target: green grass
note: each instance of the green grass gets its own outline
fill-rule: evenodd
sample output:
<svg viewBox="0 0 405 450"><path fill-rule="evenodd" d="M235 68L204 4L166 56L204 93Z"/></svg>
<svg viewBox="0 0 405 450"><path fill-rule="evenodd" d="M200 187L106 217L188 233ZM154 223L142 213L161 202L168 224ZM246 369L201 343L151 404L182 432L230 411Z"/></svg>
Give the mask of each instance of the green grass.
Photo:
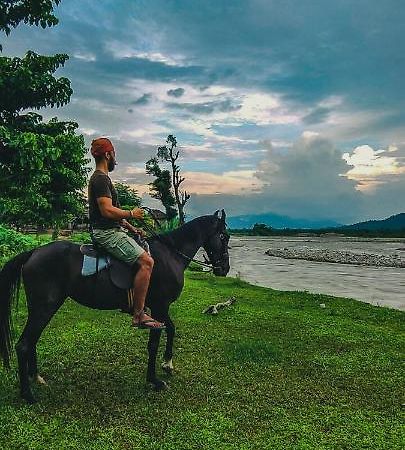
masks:
<svg viewBox="0 0 405 450"><path fill-rule="evenodd" d="M385 449L404 449L405 438L401 424L404 386L403 365L404 332L404 313L351 300L298 292L281 292L249 285L240 280L215 278L208 274L194 272L187 274L186 286L180 299L171 309L178 330L175 342L175 375L169 379L158 370L171 387L166 391L157 393L150 390L145 383L147 333L130 329L130 317L117 312L92 311L68 300L46 329L38 345L40 369L50 386L35 386L34 391L40 402L30 407L18 399L15 359L11 373L0 370L0 449L109 449L174 449ZM233 294L238 302L216 316L203 315L202 310L210 304L227 299ZM25 320L25 308L20 306L16 319L19 332Z"/></svg>

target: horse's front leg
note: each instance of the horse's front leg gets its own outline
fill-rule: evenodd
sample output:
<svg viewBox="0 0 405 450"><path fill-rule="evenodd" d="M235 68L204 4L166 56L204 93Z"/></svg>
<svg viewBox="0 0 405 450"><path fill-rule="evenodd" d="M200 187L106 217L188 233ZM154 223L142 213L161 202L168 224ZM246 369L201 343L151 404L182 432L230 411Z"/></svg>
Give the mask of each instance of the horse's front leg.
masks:
<svg viewBox="0 0 405 450"><path fill-rule="evenodd" d="M150 330L148 345L148 349L149 357L148 362L147 377L147 381L153 384L154 389L158 391L167 388L167 384L163 381L158 379L156 376L156 361L159 344L161 334L163 330Z"/></svg>
<svg viewBox="0 0 405 450"><path fill-rule="evenodd" d="M166 346L164 356L164 361L162 364L162 368L167 374L171 375L174 369L173 364L173 344L175 333L175 326L173 322L168 315L165 321L167 337Z"/></svg>

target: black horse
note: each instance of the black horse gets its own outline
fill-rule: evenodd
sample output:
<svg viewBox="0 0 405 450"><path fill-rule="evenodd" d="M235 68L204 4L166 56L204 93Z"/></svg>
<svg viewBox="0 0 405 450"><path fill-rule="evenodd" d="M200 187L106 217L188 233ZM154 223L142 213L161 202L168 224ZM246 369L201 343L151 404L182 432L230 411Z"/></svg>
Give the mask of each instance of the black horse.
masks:
<svg viewBox="0 0 405 450"><path fill-rule="evenodd" d="M53 316L68 297L89 308L111 310L128 308L126 291L118 288L111 282L106 269L94 275L83 277L81 271L83 256L80 250L80 246L69 241L56 241L18 255L6 263L0 273L0 351L5 367L9 368L12 344L11 333L11 306L13 297L18 297L18 290L22 274L27 299L28 317L24 330L16 345L19 373L21 397L30 403L35 401L31 391L29 377L33 378L40 382L44 382L38 372L36 346L42 332ZM229 270L229 260L228 247L229 236L226 232L225 213L223 209L220 216L218 211L214 214L196 218L174 231L148 239L150 250L155 262L146 301L154 318L166 324L167 339L163 367L168 373L172 371L173 340L175 333L175 327L169 315L169 305L178 298L184 285L184 271L201 246L207 253L215 275L226 276ZM148 343L149 358L147 372L147 379L158 391L167 385L156 377L156 358L161 334L161 330L151 330Z"/></svg>

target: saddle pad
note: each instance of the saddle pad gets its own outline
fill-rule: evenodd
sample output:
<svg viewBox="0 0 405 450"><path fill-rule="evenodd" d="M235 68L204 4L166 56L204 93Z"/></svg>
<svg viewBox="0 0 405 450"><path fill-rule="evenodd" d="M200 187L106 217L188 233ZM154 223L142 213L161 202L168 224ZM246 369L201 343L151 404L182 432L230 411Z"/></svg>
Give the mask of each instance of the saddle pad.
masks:
<svg viewBox="0 0 405 450"><path fill-rule="evenodd" d="M130 266L126 263L119 260L113 258L109 269L110 277L114 285L121 289L128 289L132 287L133 283L134 275L134 271L133 273L134 268Z"/></svg>
<svg viewBox="0 0 405 450"><path fill-rule="evenodd" d="M83 258L82 272L82 276L89 276L94 274L97 270L97 258L91 257L84 255ZM110 265L110 259L107 255L106 257L102 256L98 258L98 270L100 271Z"/></svg>

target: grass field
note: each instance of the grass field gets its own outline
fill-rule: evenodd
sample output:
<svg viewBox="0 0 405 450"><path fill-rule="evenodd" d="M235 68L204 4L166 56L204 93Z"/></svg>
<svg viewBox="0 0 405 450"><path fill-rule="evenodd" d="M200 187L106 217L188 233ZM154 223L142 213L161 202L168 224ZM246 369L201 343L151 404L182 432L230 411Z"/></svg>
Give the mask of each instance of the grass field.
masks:
<svg viewBox="0 0 405 450"><path fill-rule="evenodd" d="M170 385L167 391L155 393L145 384L147 332L130 329L130 318L118 312L102 312L90 310L68 301L48 326L38 345L40 369L49 386L35 386L35 394L41 402L29 407L18 399L15 357L11 373L0 369L0 449L11 449L110 449L185 449L404 449L405 443L403 425L404 387L403 352L404 346L404 313L350 300L298 292L281 292L249 285L237 279L222 279L199 273L188 273L185 288L180 299L171 309L177 328L173 377L162 376ZM217 316L208 316L201 313L205 306L225 299L236 295L237 303ZM21 330L26 315L22 301L16 317L17 331Z"/></svg>

